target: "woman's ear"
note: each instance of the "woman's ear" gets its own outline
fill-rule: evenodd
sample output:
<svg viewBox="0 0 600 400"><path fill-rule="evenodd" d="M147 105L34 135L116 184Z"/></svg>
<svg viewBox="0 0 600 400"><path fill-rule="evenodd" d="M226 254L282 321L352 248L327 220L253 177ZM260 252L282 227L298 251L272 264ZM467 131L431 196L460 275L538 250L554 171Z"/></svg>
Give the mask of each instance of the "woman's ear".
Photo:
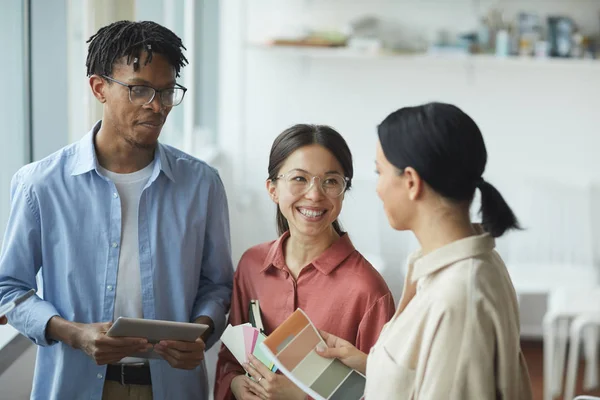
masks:
<svg viewBox="0 0 600 400"><path fill-rule="evenodd" d="M404 184L406 185L406 189L409 195L410 200L414 201L420 197L423 191L424 182L418 173L415 169L411 167L406 167L403 172Z"/></svg>
<svg viewBox="0 0 600 400"><path fill-rule="evenodd" d="M278 204L278 196L276 183L272 180L268 179L266 182L266 188L268 192L270 197L274 203Z"/></svg>

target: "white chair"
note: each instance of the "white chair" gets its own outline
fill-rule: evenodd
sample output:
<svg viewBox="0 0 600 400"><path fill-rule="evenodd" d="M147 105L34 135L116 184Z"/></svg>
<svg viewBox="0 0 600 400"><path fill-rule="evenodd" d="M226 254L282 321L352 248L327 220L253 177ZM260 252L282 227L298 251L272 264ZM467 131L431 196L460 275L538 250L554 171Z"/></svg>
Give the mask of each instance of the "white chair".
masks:
<svg viewBox="0 0 600 400"><path fill-rule="evenodd" d="M573 400L600 400L600 397L592 396L582 395L574 398Z"/></svg>
<svg viewBox="0 0 600 400"><path fill-rule="evenodd" d="M598 364L597 360L598 354L598 328L600 328L600 309L593 313L580 315L573 320L570 330L570 336L569 355L565 385L564 398L570 398L574 396L580 352L579 346L584 334L586 334L585 338L587 347L585 350L586 368L584 378L584 390L594 390L598 385ZM596 307L600 307L600 288L588 298L588 302L594 302Z"/></svg>
<svg viewBox="0 0 600 400"><path fill-rule="evenodd" d="M525 228L523 232L512 233L498 240L498 250L505 260L519 298L522 314L544 314L543 323L539 319L522 322L522 333L526 330L530 334L542 333L544 340L544 399L549 400L561 393L570 321L583 312L590 311L585 300L574 300L583 289L591 290L598 285L598 271L595 265L594 232L594 189L592 185L554 182L535 179L517 183L508 183L500 189ZM527 301L528 295L541 296L546 299L546 310L533 308Z"/></svg>
<svg viewBox="0 0 600 400"><path fill-rule="evenodd" d="M563 377L569 333L569 328L574 329L574 322L580 315L596 314L600 315L600 287L595 287L566 288L555 289L550 293L548 301L548 310L544 317L544 399L551 399L559 395L562 390ZM593 355L597 346L597 337L590 331L584 341L585 346L588 376L585 383L585 387L590 390L597 386L597 379L592 378L594 370L597 370L597 360ZM567 399L573 397L566 394L570 392L566 389L565 394Z"/></svg>

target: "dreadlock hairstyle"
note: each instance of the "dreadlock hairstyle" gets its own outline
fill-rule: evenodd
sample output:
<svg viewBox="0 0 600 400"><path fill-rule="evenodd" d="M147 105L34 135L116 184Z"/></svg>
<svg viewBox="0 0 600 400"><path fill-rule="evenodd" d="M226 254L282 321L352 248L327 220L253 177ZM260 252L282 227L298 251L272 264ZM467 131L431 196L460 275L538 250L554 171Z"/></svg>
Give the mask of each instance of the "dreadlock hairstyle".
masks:
<svg viewBox="0 0 600 400"><path fill-rule="evenodd" d="M99 29L97 33L90 37L86 43L90 43L86 63L88 77L94 74L111 76L115 62L121 58L127 56L127 66L133 61L134 72L139 69L139 62L142 51L147 52L148 56L145 61L145 65L152 61L153 53L162 54L175 69L178 78L180 71L188 62L182 51L186 49L177 35L170 30L152 21L133 22L129 21L118 21Z"/></svg>

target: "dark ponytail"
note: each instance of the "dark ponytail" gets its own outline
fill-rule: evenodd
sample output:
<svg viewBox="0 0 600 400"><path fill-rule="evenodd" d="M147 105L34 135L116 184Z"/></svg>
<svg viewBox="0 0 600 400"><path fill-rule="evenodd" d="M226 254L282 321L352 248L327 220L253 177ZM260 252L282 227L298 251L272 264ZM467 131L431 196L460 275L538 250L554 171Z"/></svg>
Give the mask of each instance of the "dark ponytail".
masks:
<svg viewBox="0 0 600 400"><path fill-rule="evenodd" d="M283 131L274 141L271 149L268 168L268 179L275 180L280 173L280 170L288 157L295 151L303 147L314 144L320 145L329 151L337 159L341 166L344 174L348 179L345 191L348 191L352 185L353 171L352 156L349 148L342 135L329 126L321 125L297 124ZM277 205L276 217L277 231L280 236L284 233L289 230L289 224ZM340 236L345 233L342 228L337 218L331 225Z"/></svg>
<svg viewBox="0 0 600 400"><path fill-rule="evenodd" d="M481 132L475 122L465 113L456 106L442 103L429 103L421 106L402 108L389 115L378 127L378 133L383 152L388 160L401 171L407 167L413 167L430 187L445 198L460 202L473 200L475 189L479 188L481 192L481 215L484 229L496 238L510 229L519 229L519 225L516 217L499 192L490 184L483 180L482 176L487 162L487 152Z"/></svg>
<svg viewBox="0 0 600 400"><path fill-rule="evenodd" d="M481 195L481 204L480 211L482 218L482 224L485 230L490 233L493 237L501 237L508 229L520 229L518 221L511 209L497 189L491 184L482 179L478 185Z"/></svg>

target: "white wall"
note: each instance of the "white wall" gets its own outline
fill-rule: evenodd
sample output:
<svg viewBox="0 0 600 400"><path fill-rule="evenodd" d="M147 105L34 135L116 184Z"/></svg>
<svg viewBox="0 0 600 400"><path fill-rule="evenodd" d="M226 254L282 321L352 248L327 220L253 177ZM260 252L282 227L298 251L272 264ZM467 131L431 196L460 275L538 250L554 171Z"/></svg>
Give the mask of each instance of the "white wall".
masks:
<svg viewBox="0 0 600 400"><path fill-rule="evenodd" d="M264 191L270 145L277 134L294 123L303 122L331 124L345 136L355 157L356 185L346 202L342 220L360 251L381 254L388 266L399 273L385 272L392 287L401 285L401 267L407 254L416 244L409 234L390 231L374 192L373 164L377 124L390 112L400 107L435 100L455 103L472 116L483 130L490 159L484 178L497 185L511 203L520 203L518 197L522 187L531 181L548 180L549 186L583 184L600 179L600 158L595 156L600 144L596 129L600 99L596 93L600 82L600 63L557 61L544 62L489 59L435 59L404 57L379 58L307 56L288 51L272 51L244 45L265 40L272 34L290 31L301 22L312 21L324 26L342 26L350 19L366 13L378 15L401 23L409 36L414 31L430 38L438 28L466 30L474 26L476 20L471 1L346 1L255 0L250 5L237 0L223 0L222 26L220 138L227 158L236 166L228 190L232 203L232 227L235 259L249 246L275 238L274 208ZM599 4L594 1L523 1L504 2L510 15L521 9L557 13L568 12L590 32L597 32ZM528 222L527 209L515 207L516 211ZM571 252L555 255L559 259L574 257ZM547 230L535 222L534 233ZM518 238L526 233L514 233L509 237ZM483 9L492 2L481 1Z"/></svg>
<svg viewBox="0 0 600 400"><path fill-rule="evenodd" d="M357 175L362 180L372 180L376 125L391 111L403 106L434 100L454 102L470 114L482 128L489 151L489 162L486 175L492 182L499 177L539 176L564 181L584 181L599 178L595 150L600 141L596 136L596 111L600 101L596 93L600 63L534 62L501 61L493 59L471 61L458 59L435 60L406 58L349 58L306 57L283 52L244 47L244 41L263 39L282 26L291 26L299 20L331 21L332 26L364 12L376 13L401 21L417 20L417 16L427 15L429 25L449 27L461 24L467 27L474 21L470 1L377 2L332 0L320 2L255 0L245 11L240 0L224 0L222 21L221 142L241 172L234 183L242 183L237 208L242 210L248 196L265 202L253 206L245 216L261 218L272 210L263 191L270 145L276 135L291 124L299 122L327 123L337 128L348 140L355 158ZM510 8L545 9L553 12L568 10L593 30L600 7L596 1L515 1L506 3ZM248 236L250 242L271 238L273 229L251 226L258 234Z"/></svg>

